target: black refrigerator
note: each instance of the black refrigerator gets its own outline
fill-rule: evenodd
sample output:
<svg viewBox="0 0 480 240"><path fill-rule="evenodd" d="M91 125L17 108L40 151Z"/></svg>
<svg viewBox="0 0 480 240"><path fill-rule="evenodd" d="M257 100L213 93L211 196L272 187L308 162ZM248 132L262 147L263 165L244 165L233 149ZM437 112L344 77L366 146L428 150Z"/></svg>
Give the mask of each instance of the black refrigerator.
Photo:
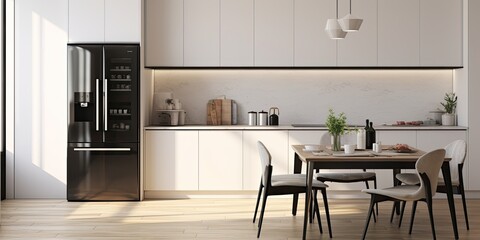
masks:
<svg viewBox="0 0 480 240"><path fill-rule="evenodd" d="M130 45L68 44L68 141L67 164L67 201L91 201L140 200L139 127L139 45Z"/></svg>

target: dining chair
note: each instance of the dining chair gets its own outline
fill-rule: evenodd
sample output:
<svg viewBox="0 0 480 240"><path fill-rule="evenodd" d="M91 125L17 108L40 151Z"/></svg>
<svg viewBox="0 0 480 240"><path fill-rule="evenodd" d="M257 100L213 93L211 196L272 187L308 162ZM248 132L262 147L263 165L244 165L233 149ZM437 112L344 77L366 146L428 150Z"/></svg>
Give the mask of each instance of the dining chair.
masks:
<svg viewBox="0 0 480 240"><path fill-rule="evenodd" d="M271 162L271 155L268 150L262 142L258 140L257 144L259 152L261 163L263 173L261 179L253 220L254 224L255 222L257 213L261 195L263 194L262 208L260 214L258 225L257 239L260 235L267 199L267 197L273 195L297 194L306 192L306 174L294 174L272 175L273 169ZM313 184L312 185L314 190L320 190L322 193L330 239L332 234L328 204L326 192L327 185L322 182L313 179ZM317 217L318 225L321 233L323 233L317 199L315 195L313 200L315 212Z"/></svg>
<svg viewBox="0 0 480 240"><path fill-rule="evenodd" d="M450 162L449 161L452 182L453 192L455 194L460 194L462 199L464 213L466 225L467 230L469 230L469 225L466 202L464 186L463 175L463 168L466 157L467 148L465 140L457 140L452 142L445 147L446 153L446 157L452 158ZM415 174L409 173L400 173L396 175L397 179L403 183L409 185L416 185L420 183L419 177ZM446 193L446 188L443 177L443 174L439 173L438 180L437 192ZM399 221L399 226L401 223L402 215Z"/></svg>
<svg viewBox="0 0 480 240"><path fill-rule="evenodd" d="M363 172L332 172L324 173L320 172L316 173L314 177L319 181L324 182L331 182L348 183L361 182L365 182L366 188L369 189L369 185L368 181L373 181L374 186L375 190L377 188L376 173L374 172L367 172L366 169L363 169ZM378 204L376 204L376 215L378 215ZM376 221L376 218L374 214L374 221Z"/></svg>
<svg viewBox="0 0 480 240"><path fill-rule="evenodd" d="M445 157L446 149L437 149L421 156L417 161L415 165L415 173L420 181L419 185L400 185L383 189L365 189L361 191L371 195L371 199L362 240L365 239L373 209L375 203L387 201L412 201L413 203L409 234L411 234L414 217L417 204L418 201L425 201L428 208L433 239L436 239L435 229L432 204L432 197L435 195L438 182L438 176Z"/></svg>

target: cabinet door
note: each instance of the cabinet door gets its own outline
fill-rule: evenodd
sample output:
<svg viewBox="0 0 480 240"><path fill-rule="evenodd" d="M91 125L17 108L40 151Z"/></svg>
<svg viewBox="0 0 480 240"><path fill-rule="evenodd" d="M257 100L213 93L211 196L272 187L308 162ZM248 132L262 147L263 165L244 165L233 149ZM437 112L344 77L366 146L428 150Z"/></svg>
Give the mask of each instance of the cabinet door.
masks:
<svg viewBox="0 0 480 240"><path fill-rule="evenodd" d="M242 131L199 131L199 190L242 190Z"/></svg>
<svg viewBox="0 0 480 240"><path fill-rule="evenodd" d="M184 0L184 66L220 66L220 21L220 0Z"/></svg>
<svg viewBox="0 0 480 240"><path fill-rule="evenodd" d="M183 26L184 22L183 17L183 11L184 5L183 1L173 0L145 0L145 56L146 66L161 66L174 67L183 66L183 37L184 39Z"/></svg>
<svg viewBox="0 0 480 240"><path fill-rule="evenodd" d="M295 151L291 147L292 145L311 144L328 144L329 135L327 131L317 131L310 130L306 131L289 131L288 154L288 162L289 166L288 173L294 173L294 159ZM302 164L302 173L306 173L306 164Z"/></svg>
<svg viewBox="0 0 480 240"><path fill-rule="evenodd" d="M419 66L419 54L420 50L419 37L419 0L378 0L378 66Z"/></svg>
<svg viewBox="0 0 480 240"><path fill-rule="evenodd" d="M462 13L463 9L461 0L420 0L420 62L421 66L463 66L462 61L462 53L463 17Z"/></svg>
<svg viewBox="0 0 480 240"><path fill-rule="evenodd" d="M141 25L140 21L141 9L141 4L140 0L105 0L105 42L122 42L139 43L141 38Z"/></svg>
<svg viewBox="0 0 480 240"><path fill-rule="evenodd" d="M352 32L348 33L345 39L337 41L338 43L338 66L377 66L377 0L351 0L352 15L363 19L362 26L358 32ZM350 8L349 4L350 0L341 0L339 3L339 18L341 18L348 13Z"/></svg>
<svg viewBox="0 0 480 240"><path fill-rule="evenodd" d="M294 19L295 26L294 37L294 66L336 66L337 53L336 50L337 41L330 39L324 31L327 19L331 18L335 18L335 0L325 0L321 1L313 0L296 0L294 10L295 10Z"/></svg>
<svg viewBox="0 0 480 240"><path fill-rule="evenodd" d="M253 0L221 0L220 19L220 32L221 36L220 49L220 66L253 66L254 56L253 42L254 38L253 33L254 21L253 10Z"/></svg>
<svg viewBox="0 0 480 240"><path fill-rule="evenodd" d="M69 42L72 43L104 42L104 0L69 0L69 19L68 23L69 27L68 30Z"/></svg>
<svg viewBox="0 0 480 240"><path fill-rule="evenodd" d="M274 175L281 174L287 174L288 172L288 131L245 131L243 138L243 190L258 190L263 170L261 166L257 144L257 141L262 141L270 153L272 158L273 173Z"/></svg>
<svg viewBox="0 0 480 240"><path fill-rule="evenodd" d="M293 0L255 0L255 66L293 66L293 49L294 45L293 40L294 25L293 10Z"/></svg>
<svg viewBox="0 0 480 240"><path fill-rule="evenodd" d="M145 136L145 190L198 190L198 131L146 131Z"/></svg>

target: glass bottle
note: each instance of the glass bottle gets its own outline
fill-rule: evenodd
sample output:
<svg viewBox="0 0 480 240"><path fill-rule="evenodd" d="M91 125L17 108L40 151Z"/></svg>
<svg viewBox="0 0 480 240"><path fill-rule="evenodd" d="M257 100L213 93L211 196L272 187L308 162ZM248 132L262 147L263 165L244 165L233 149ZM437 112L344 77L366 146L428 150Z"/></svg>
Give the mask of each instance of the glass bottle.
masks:
<svg viewBox="0 0 480 240"><path fill-rule="evenodd" d="M369 122L370 125L366 131L366 149L372 149L373 145L376 141L376 133L374 128L373 127L373 122Z"/></svg>

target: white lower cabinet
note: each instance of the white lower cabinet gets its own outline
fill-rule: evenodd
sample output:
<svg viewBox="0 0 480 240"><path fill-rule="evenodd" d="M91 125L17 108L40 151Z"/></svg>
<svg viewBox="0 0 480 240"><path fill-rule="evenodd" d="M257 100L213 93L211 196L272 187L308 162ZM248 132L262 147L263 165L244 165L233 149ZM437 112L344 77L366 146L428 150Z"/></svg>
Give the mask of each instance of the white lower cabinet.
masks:
<svg viewBox="0 0 480 240"><path fill-rule="evenodd" d="M145 135L145 191L193 191L197 190L212 191L258 190L260 179L262 173L258 150L257 141L262 141L272 155L273 174L282 174L293 173L294 155L291 145L308 144L315 144L330 145L330 134L325 130L214 130L210 131L194 130L146 130ZM377 130L376 139L384 145L391 145L402 143L427 151L442 148L452 141L459 139L467 140L467 130L453 130L449 131L441 130ZM393 185L392 169L367 169L377 173L377 180L378 188L385 188ZM360 190L365 188L365 183L327 183L330 190ZM355 143L354 134L342 136L342 143ZM362 171L357 169L343 169L341 170L320 170L324 172L330 171L355 172ZM469 162L467 158L464 169L465 179L468 179ZM467 189L477 189L471 186L466 182ZM306 168L304 163L301 171L304 173Z"/></svg>
<svg viewBox="0 0 480 240"><path fill-rule="evenodd" d="M146 131L145 136L145 190L198 190L198 151L199 153L198 131Z"/></svg>
<svg viewBox="0 0 480 240"><path fill-rule="evenodd" d="M242 190L242 139L243 131L199 131L199 190Z"/></svg>
<svg viewBox="0 0 480 240"><path fill-rule="evenodd" d="M257 141L261 141L266 146L272 157L273 174L285 174L289 173L288 164L288 151L289 147L288 138L288 131L245 131L243 137L243 190L258 190L260 181L262 174L262 169L258 152Z"/></svg>

